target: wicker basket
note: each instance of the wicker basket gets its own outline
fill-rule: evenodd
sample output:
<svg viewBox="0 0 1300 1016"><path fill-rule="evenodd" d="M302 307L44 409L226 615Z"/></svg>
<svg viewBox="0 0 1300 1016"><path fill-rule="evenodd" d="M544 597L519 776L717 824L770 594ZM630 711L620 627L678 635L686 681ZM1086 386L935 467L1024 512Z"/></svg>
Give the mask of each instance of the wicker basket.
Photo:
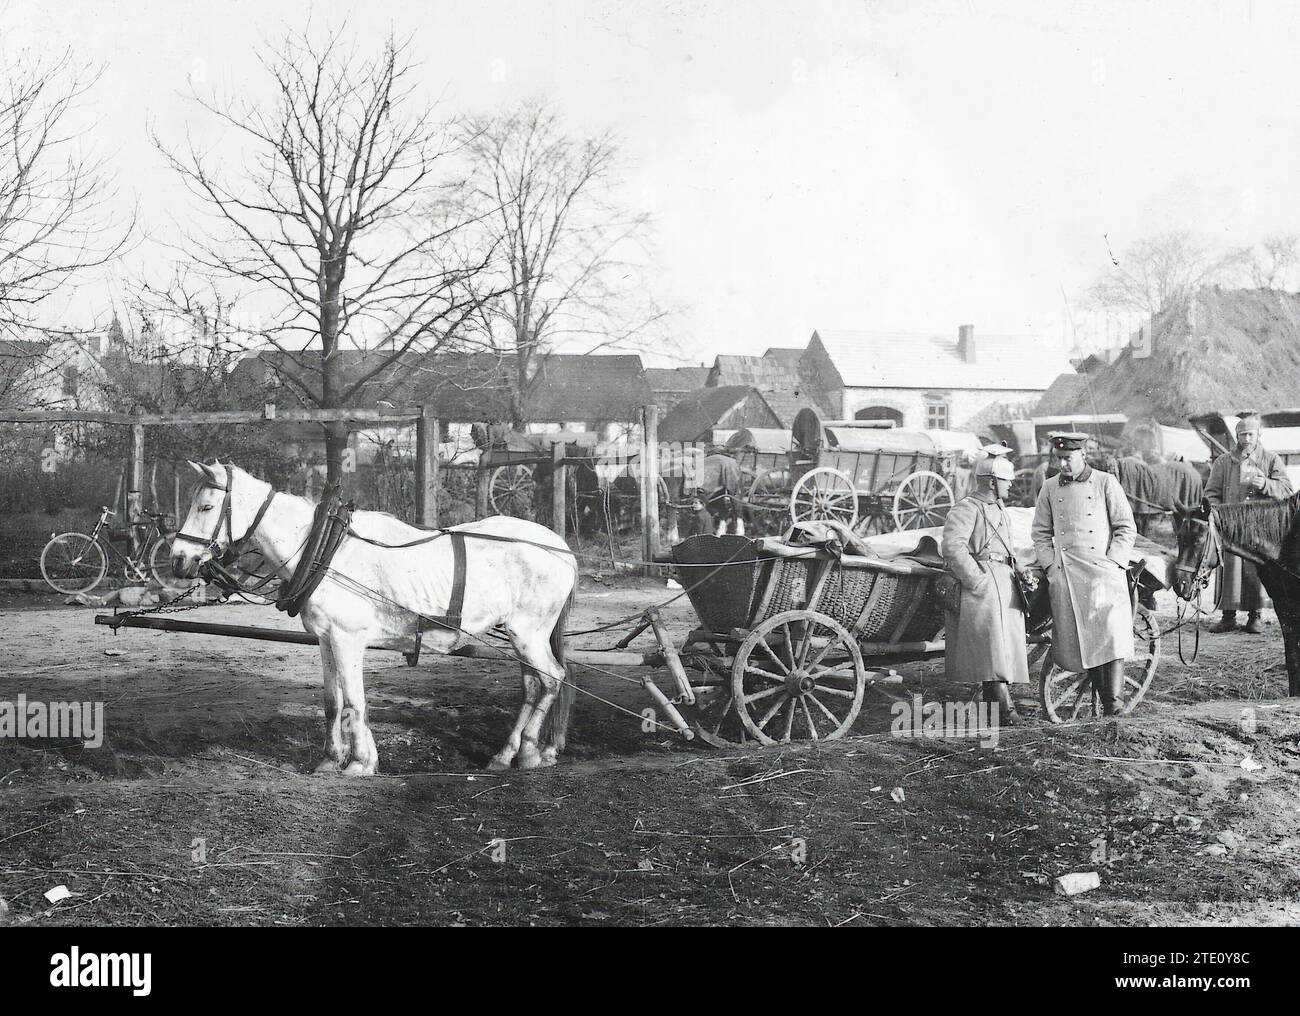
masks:
<svg viewBox="0 0 1300 1016"><path fill-rule="evenodd" d="M807 608L821 563L818 559L776 557L757 553L747 538L699 536L675 546L674 553L687 594L705 628L722 633L736 629L751 630L761 622L784 611ZM930 574L902 575L865 566L846 567L835 564L816 609L834 619L866 642L933 640L943 626L942 610L928 589L934 577Z"/></svg>

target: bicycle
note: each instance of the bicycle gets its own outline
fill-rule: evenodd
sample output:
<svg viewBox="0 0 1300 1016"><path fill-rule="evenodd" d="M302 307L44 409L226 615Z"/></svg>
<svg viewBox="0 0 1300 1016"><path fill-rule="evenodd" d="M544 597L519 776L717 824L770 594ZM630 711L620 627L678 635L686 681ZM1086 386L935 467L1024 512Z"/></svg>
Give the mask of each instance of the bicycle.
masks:
<svg viewBox="0 0 1300 1016"><path fill-rule="evenodd" d="M135 523L133 527L142 530L138 544L144 550L137 556L131 530L115 532L108 527L108 520L117 514L104 505L91 535L75 532L53 535L41 553L40 568L45 581L57 592L68 594L87 593L102 581L107 571L110 553L122 563L123 576L129 581L147 582L151 578L167 589L185 589L189 583L175 576L171 566L171 546L164 527L165 513L142 511L149 521ZM129 549L124 553L116 544L124 541Z"/></svg>

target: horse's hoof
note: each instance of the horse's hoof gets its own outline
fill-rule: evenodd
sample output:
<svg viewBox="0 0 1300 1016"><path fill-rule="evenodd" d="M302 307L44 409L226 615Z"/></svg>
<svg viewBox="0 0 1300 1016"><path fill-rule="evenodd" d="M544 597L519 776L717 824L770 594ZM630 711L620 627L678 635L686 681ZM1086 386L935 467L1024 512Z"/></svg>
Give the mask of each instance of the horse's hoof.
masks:
<svg viewBox="0 0 1300 1016"><path fill-rule="evenodd" d="M319 762L313 769L313 774L331 774L339 772L342 767L342 763L333 759L327 758Z"/></svg>
<svg viewBox="0 0 1300 1016"><path fill-rule="evenodd" d="M526 770L547 767L555 764L554 758L547 760L545 754L536 752L530 753L525 753L521 752L519 759L519 769Z"/></svg>
<svg viewBox="0 0 1300 1016"><path fill-rule="evenodd" d="M541 755L541 766L552 766L557 763L559 750L557 747L547 747L542 750Z"/></svg>
<svg viewBox="0 0 1300 1016"><path fill-rule="evenodd" d="M343 770L344 775L351 776L366 776L373 775L376 769L374 763L368 766L359 761L354 760L346 766Z"/></svg>
<svg viewBox="0 0 1300 1016"><path fill-rule="evenodd" d="M492 757L486 767L489 771L500 771L509 769L514 756L499 753Z"/></svg>

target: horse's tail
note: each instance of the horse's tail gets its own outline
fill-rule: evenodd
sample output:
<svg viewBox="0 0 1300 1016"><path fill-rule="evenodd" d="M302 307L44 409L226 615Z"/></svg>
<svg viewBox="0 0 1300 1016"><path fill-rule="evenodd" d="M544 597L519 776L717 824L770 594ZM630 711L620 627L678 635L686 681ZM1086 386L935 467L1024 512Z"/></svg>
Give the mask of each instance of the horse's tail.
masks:
<svg viewBox="0 0 1300 1016"><path fill-rule="evenodd" d="M575 694L574 678L566 661L565 632L569 615L575 603L578 587L578 578L575 572L573 586L565 603L560 611L550 635L550 646L553 656L563 669L563 680L557 697L547 715L541 736L541 743L562 746L566 740Z"/></svg>

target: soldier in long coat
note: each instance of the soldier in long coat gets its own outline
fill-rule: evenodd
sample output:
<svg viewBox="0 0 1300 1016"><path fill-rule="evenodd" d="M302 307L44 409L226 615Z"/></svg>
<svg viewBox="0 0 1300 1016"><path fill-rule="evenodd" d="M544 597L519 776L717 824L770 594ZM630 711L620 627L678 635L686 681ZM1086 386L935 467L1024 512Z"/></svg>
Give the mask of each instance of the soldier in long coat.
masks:
<svg viewBox="0 0 1300 1016"><path fill-rule="evenodd" d="M1279 456L1266 450L1261 443L1261 420L1257 414L1244 414L1236 427L1237 445L1232 451L1219 456L1212 465L1204 496L1212 505L1290 496L1294 491L1284 465ZM1237 629L1236 612L1243 609L1249 613L1244 631L1254 634L1261 633L1259 612L1270 604L1254 565L1239 557L1225 553L1216 578L1216 602L1222 610L1222 619L1209 630L1217 634Z"/></svg>
<svg viewBox="0 0 1300 1016"><path fill-rule="evenodd" d="M1011 525L1003 504L1015 475L1004 446L993 446L975 465L976 490L956 504L947 515L942 536L942 551L946 571L961 585L958 612L946 612L946 634L945 675L951 681L982 683L984 701L999 703L1000 714L1011 720L1016 715L1007 684L1028 682L1024 613L1014 607L1016 591L1013 582L1014 559Z"/></svg>
<svg viewBox="0 0 1300 1016"><path fill-rule="evenodd" d="M1037 501L1031 533L1039 565L1046 570L1053 616L1053 655L1060 668L1073 672L1088 672L1107 716L1121 711L1125 661L1134 654L1132 608L1126 570L1137 535L1131 508L1116 477L1087 465L1084 455L1085 433L1066 433L1053 435L1053 456L1061 472L1046 481Z"/></svg>

